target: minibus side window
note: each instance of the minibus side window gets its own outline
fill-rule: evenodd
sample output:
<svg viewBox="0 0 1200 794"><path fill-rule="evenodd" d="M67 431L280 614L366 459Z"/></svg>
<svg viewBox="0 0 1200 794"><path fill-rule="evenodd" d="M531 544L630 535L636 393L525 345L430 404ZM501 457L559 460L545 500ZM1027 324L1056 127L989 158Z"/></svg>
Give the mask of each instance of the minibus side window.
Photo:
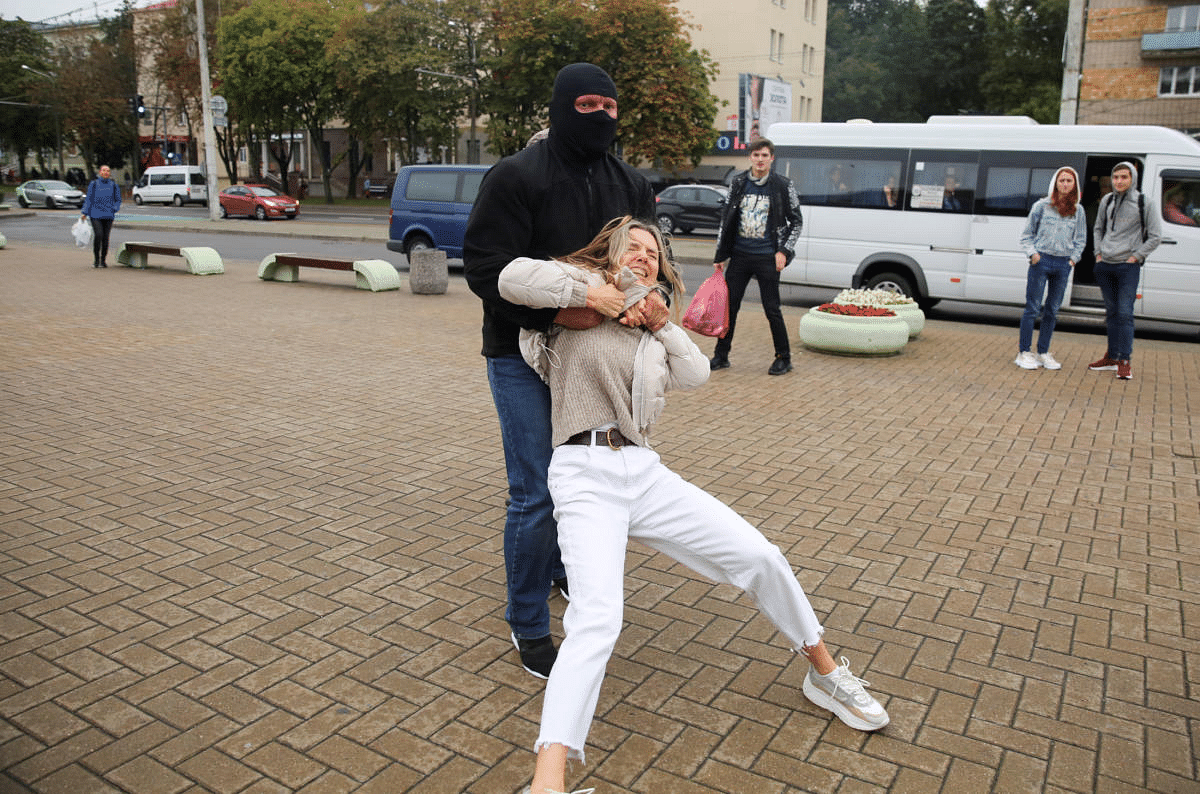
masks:
<svg viewBox="0 0 1200 794"><path fill-rule="evenodd" d="M908 208L913 210L970 213L973 209L978 167L976 161L951 158L914 151L911 178L912 185Z"/></svg>
<svg viewBox="0 0 1200 794"><path fill-rule="evenodd" d="M901 209L903 204L903 175L905 167L906 153L898 150L854 150L823 149L819 150L802 150L776 162L776 171L792 179L802 204L887 209Z"/></svg>
<svg viewBox="0 0 1200 794"><path fill-rule="evenodd" d="M1164 224L1179 226L1200 226L1200 173L1193 176L1180 175L1177 179L1172 175L1164 175L1162 183L1162 195L1158 198Z"/></svg>

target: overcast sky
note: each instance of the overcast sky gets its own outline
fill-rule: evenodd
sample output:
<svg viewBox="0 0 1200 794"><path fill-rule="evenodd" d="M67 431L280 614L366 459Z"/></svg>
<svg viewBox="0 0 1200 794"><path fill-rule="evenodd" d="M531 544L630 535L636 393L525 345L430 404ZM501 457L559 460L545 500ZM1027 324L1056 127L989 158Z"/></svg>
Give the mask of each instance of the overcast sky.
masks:
<svg viewBox="0 0 1200 794"><path fill-rule="evenodd" d="M122 0L0 0L0 16L7 20L12 20L18 17L30 22L45 22L54 24L95 20L100 17L111 17L121 8ZM149 4L146 0L135 0L134 6L138 7Z"/></svg>

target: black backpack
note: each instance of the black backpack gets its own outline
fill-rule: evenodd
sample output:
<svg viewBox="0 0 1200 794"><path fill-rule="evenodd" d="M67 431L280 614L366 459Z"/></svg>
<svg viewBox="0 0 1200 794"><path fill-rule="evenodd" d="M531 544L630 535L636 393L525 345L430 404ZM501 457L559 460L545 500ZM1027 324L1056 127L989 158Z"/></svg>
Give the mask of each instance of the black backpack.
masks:
<svg viewBox="0 0 1200 794"><path fill-rule="evenodd" d="M1098 210L1101 214L1102 218L1101 237L1107 234L1108 214L1108 208L1111 204L1114 193L1109 193L1102 200ZM1138 205L1139 217L1142 229L1142 240L1144 244L1148 238L1148 234L1146 221L1144 193L1139 192L1138 197Z"/></svg>

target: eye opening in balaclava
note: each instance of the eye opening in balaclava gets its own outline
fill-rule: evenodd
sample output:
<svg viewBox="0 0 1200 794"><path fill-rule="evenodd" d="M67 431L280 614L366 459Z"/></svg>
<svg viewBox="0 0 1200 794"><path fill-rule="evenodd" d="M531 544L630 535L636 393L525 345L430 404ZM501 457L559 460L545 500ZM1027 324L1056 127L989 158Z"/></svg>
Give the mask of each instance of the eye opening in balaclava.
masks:
<svg viewBox="0 0 1200 794"><path fill-rule="evenodd" d="M562 68L556 76L550 107L550 120L551 136L573 154L585 160L596 160L603 156L615 139L617 122L603 110L584 113L577 112L574 106L577 98L584 95L595 95L617 99L616 87L610 76L600 67L586 63L575 63Z"/></svg>

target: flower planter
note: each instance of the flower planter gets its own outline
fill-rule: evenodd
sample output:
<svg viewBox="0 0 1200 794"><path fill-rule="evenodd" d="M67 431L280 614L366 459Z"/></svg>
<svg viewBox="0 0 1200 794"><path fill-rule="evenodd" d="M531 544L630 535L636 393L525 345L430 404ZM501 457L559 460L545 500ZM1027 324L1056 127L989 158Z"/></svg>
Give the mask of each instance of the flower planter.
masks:
<svg viewBox="0 0 1200 794"><path fill-rule="evenodd" d="M909 330L909 338L914 339L918 337L924 328L925 322L925 316L923 312L916 303L909 304L894 304L887 307L896 313L898 317L904 320L908 326Z"/></svg>
<svg viewBox="0 0 1200 794"><path fill-rule="evenodd" d="M866 317L831 314L812 308L802 317L799 326L799 338L806 346L819 351L855 355L892 355L901 351L908 342L910 331L908 323L898 316Z"/></svg>

